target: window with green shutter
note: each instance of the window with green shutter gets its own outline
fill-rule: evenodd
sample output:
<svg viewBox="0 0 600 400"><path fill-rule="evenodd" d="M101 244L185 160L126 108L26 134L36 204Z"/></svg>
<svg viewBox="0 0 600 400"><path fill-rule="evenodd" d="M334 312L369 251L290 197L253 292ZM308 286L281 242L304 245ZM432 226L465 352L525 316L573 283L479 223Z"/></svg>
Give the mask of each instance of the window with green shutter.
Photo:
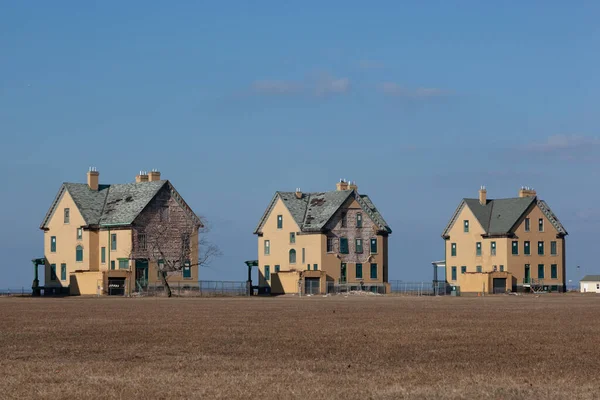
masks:
<svg viewBox="0 0 600 400"><path fill-rule="evenodd" d="M289 263L291 264L295 264L296 262L296 251L293 249L292 248L289 252Z"/></svg>
<svg viewBox="0 0 600 400"><path fill-rule="evenodd" d="M311 264L307 264L307 270L309 270L310 272L311 268Z"/></svg>
<svg viewBox="0 0 600 400"><path fill-rule="evenodd" d="M539 218L538 224L538 228L539 232L543 232L544 230L544 222L543 218Z"/></svg>
<svg viewBox="0 0 600 400"><path fill-rule="evenodd" d="M295 232L291 232L290 235L290 244L295 244L296 242L296 234Z"/></svg>
<svg viewBox="0 0 600 400"><path fill-rule="evenodd" d="M277 229L282 229L283 227L283 217L282 215L278 215L277 218Z"/></svg>
<svg viewBox="0 0 600 400"><path fill-rule="evenodd" d="M456 266L452 266L451 269L451 279L452 281L456 281L457 279L457 268Z"/></svg>
<svg viewBox="0 0 600 400"><path fill-rule="evenodd" d="M469 220L464 220L464 232L467 233L469 232Z"/></svg>
<svg viewBox="0 0 600 400"><path fill-rule="evenodd" d="M557 268L557 264L552 264L551 267L551 279L557 279L558 277Z"/></svg>
<svg viewBox="0 0 600 400"><path fill-rule="evenodd" d="M51 281L56 281L57 279L56 268L56 264L51 264L50 267L50 273L51 271L50 277Z"/></svg>
<svg viewBox="0 0 600 400"><path fill-rule="evenodd" d="M539 241L538 244L538 255L544 255L544 243L543 241Z"/></svg>
<svg viewBox="0 0 600 400"><path fill-rule="evenodd" d="M101 247L101 263L104 264L106 263L106 247Z"/></svg>
<svg viewBox="0 0 600 400"><path fill-rule="evenodd" d="M490 248L490 252L492 256L495 256L496 254L496 242L492 241L494 242L491 242Z"/></svg>
<svg viewBox="0 0 600 400"><path fill-rule="evenodd" d="M274 267L274 271L277 273L280 272L280 265L275 265Z"/></svg>
<svg viewBox="0 0 600 400"><path fill-rule="evenodd" d="M348 239L343 237L341 238L340 239L340 253L344 254L348 254L349 253L348 244Z"/></svg>
<svg viewBox="0 0 600 400"><path fill-rule="evenodd" d="M512 255L518 255L519 253L518 248L518 241L512 241Z"/></svg>
<svg viewBox="0 0 600 400"><path fill-rule="evenodd" d="M50 240L50 250L52 253L56 252L56 236L52 236Z"/></svg>
<svg viewBox="0 0 600 400"><path fill-rule="evenodd" d="M356 227L358 228L362 228L363 225L362 220L362 215L361 213L357 213L356 216Z"/></svg>
<svg viewBox="0 0 600 400"><path fill-rule="evenodd" d="M363 253L363 248L362 239L356 239L355 242L356 253Z"/></svg>
<svg viewBox="0 0 600 400"><path fill-rule="evenodd" d="M372 254L376 254L378 251L378 243L377 238L372 238L370 241L370 253Z"/></svg>
<svg viewBox="0 0 600 400"><path fill-rule="evenodd" d="M111 260L111 270L115 270L115 260Z"/></svg>
<svg viewBox="0 0 600 400"><path fill-rule="evenodd" d="M555 241L551 241L551 255L557 255L557 242Z"/></svg>
<svg viewBox="0 0 600 400"><path fill-rule="evenodd" d="M76 246L76 261L78 262L82 262L83 260L83 248L81 245L77 245L79 246Z"/></svg>
<svg viewBox="0 0 600 400"><path fill-rule="evenodd" d="M538 278L540 279L544 279L544 264L538 264Z"/></svg>
<svg viewBox="0 0 600 400"><path fill-rule="evenodd" d="M314 271L318 270L318 264L313 264L313 270L316 270Z"/></svg>
<svg viewBox="0 0 600 400"><path fill-rule="evenodd" d="M530 247L530 243L529 241L525 241L524 244L524 254L526 255L530 255L531 253Z"/></svg>
<svg viewBox="0 0 600 400"><path fill-rule="evenodd" d="M82 240L83 232L82 228L77 228L77 240Z"/></svg>
<svg viewBox="0 0 600 400"><path fill-rule="evenodd" d="M265 280L270 280L270 267L269 265L265 265L264 268L264 272Z"/></svg>
<svg viewBox="0 0 600 400"><path fill-rule="evenodd" d="M504 265L500 265L500 272L504 272Z"/></svg>
<svg viewBox="0 0 600 400"><path fill-rule="evenodd" d="M265 240L264 243L264 255L270 255L270 240Z"/></svg>
<svg viewBox="0 0 600 400"><path fill-rule="evenodd" d="M129 260L127 259L119 259L119 269L124 269L124 270L129 268Z"/></svg>
<svg viewBox="0 0 600 400"><path fill-rule="evenodd" d="M476 242L476 256L481 256L482 254L482 243L480 242Z"/></svg>
<svg viewBox="0 0 600 400"><path fill-rule="evenodd" d="M63 263L61 265L61 279L62 281L66 281L67 277L67 270L66 265L67 264Z"/></svg>
<svg viewBox="0 0 600 400"><path fill-rule="evenodd" d="M457 254L457 247L456 243L452 243L451 246L451 256L456 256Z"/></svg>
<svg viewBox="0 0 600 400"><path fill-rule="evenodd" d="M362 279L363 275L362 274L362 263L356 263L356 279Z"/></svg>
<svg viewBox="0 0 600 400"><path fill-rule="evenodd" d="M466 274L467 271L467 267L465 266L461 266L461 274Z"/></svg>
<svg viewBox="0 0 600 400"><path fill-rule="evenodd" d="M476 272L481 273L482 271L482 266L476 266Z"/></svg>
<svg viewBox="0 0 600 400"><path fill-rule="evenodd" d="M372 263L370 266L370 278L373 279L377 279L377 274L378 276L377 269L377 265L376 263Z"/></svg>
<svg viewBox="0 0 600 400"><path fill-rule="evenodd" d="M117 234L111 234L111 250L113 251L117 250Z"/></svg>

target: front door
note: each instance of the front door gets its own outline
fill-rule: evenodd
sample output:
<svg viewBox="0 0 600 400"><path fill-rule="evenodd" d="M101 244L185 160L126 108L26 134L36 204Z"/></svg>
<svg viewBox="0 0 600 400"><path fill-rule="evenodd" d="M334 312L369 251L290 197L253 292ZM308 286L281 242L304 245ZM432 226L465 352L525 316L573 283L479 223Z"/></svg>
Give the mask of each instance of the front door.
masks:
<svg viewBox="0 0 600 400"><path fill-rule="evenodd" d="M135 265L136 276L136 280L135 291L139 291L147 288L148 284L148 260L136 260Z"/></svg>
<svg viewBox="0 0 600 400"><path fill-rule="evenodd" d="M525 265L524 278L524 283L530 283L530 265L528 264Z"/></svg>

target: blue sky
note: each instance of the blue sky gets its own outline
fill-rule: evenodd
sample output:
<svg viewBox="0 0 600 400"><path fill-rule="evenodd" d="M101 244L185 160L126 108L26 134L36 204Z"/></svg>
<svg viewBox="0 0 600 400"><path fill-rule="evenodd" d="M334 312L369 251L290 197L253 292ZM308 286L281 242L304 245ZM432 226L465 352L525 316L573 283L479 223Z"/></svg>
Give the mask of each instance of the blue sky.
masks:
<svg viewBox="0 0 600 400"><path fill-rule="evenodd" d="M488 186L488 197L514 197L521 185L533 186L568 228L568 279L578 280L584 273L600 272L593 251L600 214L595 202L600 194L596 176L599 169L600 28L597 22L600 6L597 2L521 1L490 2L470 1L377 2L377 6L355 1L302 2L295 5L279 1L230 2L0 1L0 163L3 179L0 213L0 287L30 285L32 274L30 259L43 255L42 234L38 227L62 181L84 182L88 166L97 166L103 183L132 181L138 170L159 168L197 212L211 221L211 239L220 245L225 255L201 272L201 279L245 280L243 260L256 258L255 225L276 190L319 191L333 189L338 178L356 179L360 191L370 195L394 231L390 239L390 279L418 280L431 278L430 261L443 258L442 230L462 197L475 197L480 184Z"/></svg>

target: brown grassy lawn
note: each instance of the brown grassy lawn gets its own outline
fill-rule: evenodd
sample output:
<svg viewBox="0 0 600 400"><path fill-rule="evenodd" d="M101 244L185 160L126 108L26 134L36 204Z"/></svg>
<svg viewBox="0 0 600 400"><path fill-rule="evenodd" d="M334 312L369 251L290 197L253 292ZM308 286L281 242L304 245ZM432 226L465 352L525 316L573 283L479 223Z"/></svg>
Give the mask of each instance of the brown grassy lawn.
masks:
<svg viewBox="0 0 600 400"><path fill-rule="evenodd" d="M0 398L146 398L256 398L275 399L298 398L340 399L369 398L395 399L402 398L555 398L600 398L600 296L552 295L536 297L434 298L387 298L381 297L190 299L65 298L61 299L0 298Z"/></svg>

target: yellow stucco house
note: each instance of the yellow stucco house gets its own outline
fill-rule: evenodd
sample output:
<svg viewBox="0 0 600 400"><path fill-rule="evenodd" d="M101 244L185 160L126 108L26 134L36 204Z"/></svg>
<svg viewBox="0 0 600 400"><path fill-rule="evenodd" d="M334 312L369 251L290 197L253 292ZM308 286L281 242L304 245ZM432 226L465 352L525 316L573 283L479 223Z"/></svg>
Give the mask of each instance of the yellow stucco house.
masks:
<svg viewBox="0 0 600 400"><path fill-rule="evenodd" d="M49 209L40 227L44 232L44 258L40 259L45 268L45 281L43 287L45 293L67 293L75 295L117 294L122 295L145 289L152 282L162 283L164 278L170 282L187 282L191 284L198 281L198 230L202 225L200 220L183 199L168 180L162 180L159 171L140 172L134 182L122 184L99 184L99 172L92 167L87 174L87 183L63 183ZM34 294L38 286L37 273L34 282Z"/></svg>
<svg viewBox="0 0 600 400"><path fill-rule="evenodd" d="M478 198L465 198L460 203L443 232L442 236L445 242L445 255L446 281L453 286L458 286L461 293L503 293L507 291L532 290L566 291L566 276L565 272L566 252L565 238L568 233L545 201L538 198L535 190L528 188L520 188L517 198L487 199L487 189L481 187Z"/></svg>
<svg viewBox="0 0 600 400"><path fill-rule="evenodd" d="M254 232L258 237L258 248L259 290L275 294L294 293L325 293L341 288L348 290L360 288L382 292L388 291L388 237L392 231L368 196L359 193L355 183L341 180L334 191L313 193L302 193L299 188L294 192L276 192Z"/></svg>

